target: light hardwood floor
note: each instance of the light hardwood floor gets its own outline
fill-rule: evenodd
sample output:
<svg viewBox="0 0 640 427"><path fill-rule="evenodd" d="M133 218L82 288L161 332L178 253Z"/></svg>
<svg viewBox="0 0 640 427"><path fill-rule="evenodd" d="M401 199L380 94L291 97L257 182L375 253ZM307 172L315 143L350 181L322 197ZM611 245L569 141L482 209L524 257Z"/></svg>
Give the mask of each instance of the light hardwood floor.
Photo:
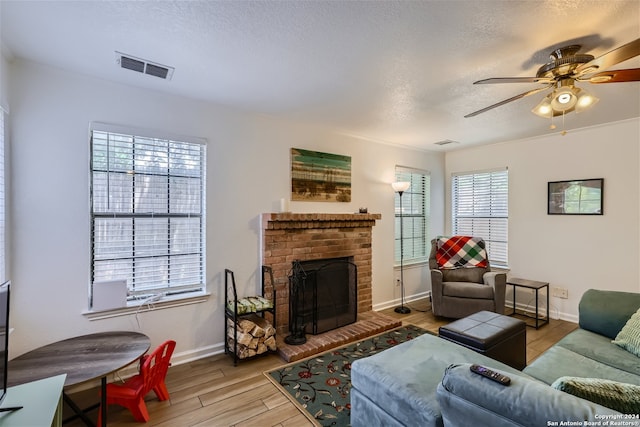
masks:
<svg viewBox="0 0 640 427"><path fill-rule="evenodd" d="M235 368L230 357L222 354L193 362L171 367L167 376L167 386L170 393L170 401L159 402L151 392L146 398L151 420L145 425L134 421L129 411L116 405L110 406L108 412L109 426L140 426L185 427L190 426L223 427L227 426L286 427L290 426L301 427L313 425L282 393L265 378L263 372L285 364L278 356L272 354L241 362ZM527 362L529 363L564 336L578 326L573 323L552 319L550 323L538 329L527 328ZM391 309L383 310L385 314L401 319L406 324L413 324L437 333L438 327L451 321L434 317L430 311L428 299L411 303L412 313L405 315L397 314ZM84 407L97 400L98 390L93 389L73 394L72 398ZM74 421L70 426L81 426L80 421ZM98 412L94 410L89 414L94 418Z"/></svg>

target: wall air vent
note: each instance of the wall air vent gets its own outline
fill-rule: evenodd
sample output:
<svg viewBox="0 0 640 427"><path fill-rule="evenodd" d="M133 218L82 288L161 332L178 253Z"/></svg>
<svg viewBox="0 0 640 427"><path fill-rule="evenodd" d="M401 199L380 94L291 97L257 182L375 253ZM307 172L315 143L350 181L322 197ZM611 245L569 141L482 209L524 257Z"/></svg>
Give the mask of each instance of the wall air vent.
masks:
<svg viewBox="0 0 640 427"><path fill-rule="evenodd" d="M116 62L122 68L170 80L172 77L174 71L174 67L170 67L139 58L116 51Z"/></svg>
<svg viewBox="0 0 640 427"><path fill-rule="evenodd" d="M440 141L433 143L436 145L442 146L452 144L459 144L459 142L458 141L448 140L449 139Z"/></svg>

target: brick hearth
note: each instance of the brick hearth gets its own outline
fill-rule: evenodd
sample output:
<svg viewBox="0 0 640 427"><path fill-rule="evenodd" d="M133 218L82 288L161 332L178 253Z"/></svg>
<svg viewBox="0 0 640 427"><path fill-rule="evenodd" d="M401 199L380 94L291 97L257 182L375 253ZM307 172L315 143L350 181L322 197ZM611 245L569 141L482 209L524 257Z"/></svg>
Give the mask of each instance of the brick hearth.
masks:
<svg viewBox="0 0 640 427"><path fill-rule="evenodd" d="M385 331L400 325L394 319L372 312L372 228L377 220L381 219L381 214L264 213L262 219L263 265L271 266L274 276L274 284L276 291L276 314L275 325L278 332L278 345L280 354L287 360L296 360L321 351ZM288 277L294 260L306 261L350 256L357 267L357 302L358 322L317 336L307 335L308 343L288 350L282 339L289 334L289 302ZM269 296L273 290L268 283L264 293Z"/></svg>
<svg viewBox="0 0 640 427"><path fill-rule="evenodd" d="M373 311L369 311L358 316L358 322L317 335L307 335L307 343L300 345L289 345L284 342L285 335L281 334L277 334L277 340L278 352L283 359L288 362L293 362L352 342L361 340L397 327L402 326L402 322L383 314Z"/></svg>

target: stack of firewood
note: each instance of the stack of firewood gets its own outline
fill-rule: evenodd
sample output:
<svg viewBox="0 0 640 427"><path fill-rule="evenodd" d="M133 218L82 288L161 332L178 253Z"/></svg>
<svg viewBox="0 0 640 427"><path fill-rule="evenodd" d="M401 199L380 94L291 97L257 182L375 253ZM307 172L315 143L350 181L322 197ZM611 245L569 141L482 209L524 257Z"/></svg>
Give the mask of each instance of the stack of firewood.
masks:
<svg viewBox="0 0 640 427"><path fill-rule="evenodd" d="M276 351L275 329L268 320L258 315L252 314L238 319L237 324L237 344L236 355L241 359L254 356L269 351ZM229 347L233 352L234 346L234 324L233 319L227 318L227 338Z"/></svg>

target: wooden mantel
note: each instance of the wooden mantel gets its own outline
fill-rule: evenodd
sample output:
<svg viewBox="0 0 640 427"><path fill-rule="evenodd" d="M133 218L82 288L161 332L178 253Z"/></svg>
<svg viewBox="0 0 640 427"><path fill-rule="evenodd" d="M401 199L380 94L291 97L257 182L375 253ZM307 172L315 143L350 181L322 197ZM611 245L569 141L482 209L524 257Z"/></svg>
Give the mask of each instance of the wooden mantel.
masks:
<svg viewBox="0 0 640 427"><path fill-rule="evenodd" d="M262 215L262 221L264 229L270 229L274 230L281 229L327 228L362 227L371 227L375 225L375 221L381 219L381 214L364 214L356 213L352 214L342 213L329 214L319 213L266 213Z"/></svg>

